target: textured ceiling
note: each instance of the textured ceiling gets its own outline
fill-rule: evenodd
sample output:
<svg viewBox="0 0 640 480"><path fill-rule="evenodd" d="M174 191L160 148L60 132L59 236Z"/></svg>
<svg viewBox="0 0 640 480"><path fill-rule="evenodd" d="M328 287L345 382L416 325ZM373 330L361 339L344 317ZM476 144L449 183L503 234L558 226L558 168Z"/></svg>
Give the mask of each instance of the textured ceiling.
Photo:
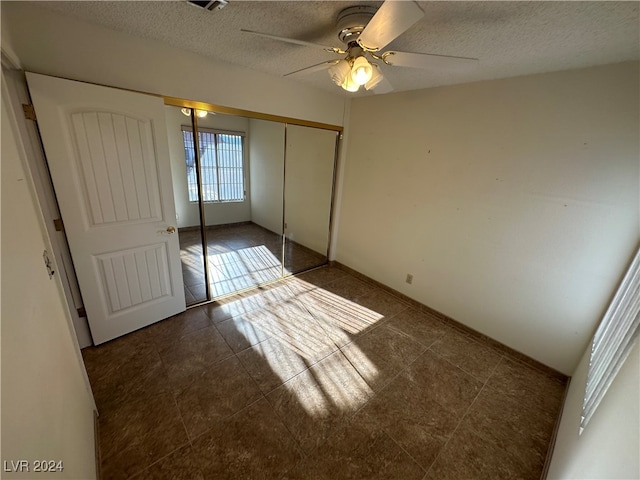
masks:
<svg viewBox="0 0 640 480"><path fill-rule="evenodd" d="M640 59L640 23L638 2L528 2L453 1L449 2L417 2L426 13L423 18L389 45L386 49L480 58L476 66L466 72L428 71L410 68L383 66L383 72L396 91L401 91L576 68ZM38 2L42 7L80 18L86 21L231 63L279 76L308 66L339 57L323 51L241 33L241 28L341 47L335 26L336 16L345 7L355 5L379 6L383 2L351 1L249 1L231 0L225 9L210 12L196 8L183 1L72 1ZM325 71L319 71L294 80L339 94L350 95L332 83Z"/></svg>

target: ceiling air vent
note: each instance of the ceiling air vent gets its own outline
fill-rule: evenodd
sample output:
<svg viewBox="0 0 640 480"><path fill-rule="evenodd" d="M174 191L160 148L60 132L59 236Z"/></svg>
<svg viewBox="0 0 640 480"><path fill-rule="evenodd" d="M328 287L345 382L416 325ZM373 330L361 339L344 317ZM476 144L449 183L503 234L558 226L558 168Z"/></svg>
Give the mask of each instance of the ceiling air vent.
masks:
<svg viewBox="0 0 640 480"><path fill-rule="evenodd" d="M197 7L203 9L210 11L223 9L229 2L226 0L207 0L201 1L193 0L187 0L187 3Z"/></svg>

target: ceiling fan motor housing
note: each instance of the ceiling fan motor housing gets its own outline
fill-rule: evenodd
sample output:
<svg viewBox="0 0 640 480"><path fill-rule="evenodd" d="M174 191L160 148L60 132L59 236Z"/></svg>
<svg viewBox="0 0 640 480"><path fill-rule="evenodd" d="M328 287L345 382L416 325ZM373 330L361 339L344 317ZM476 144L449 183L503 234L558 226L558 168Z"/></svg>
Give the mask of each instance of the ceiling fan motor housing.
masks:
<svg viewBox="0 0 640 480"><path fill-rule="evenodd" d="M353 6L345 9L340 12L337 17L338 37L340 41L347 45L355 41L377 11L376 7L364 6Z"/></svg>

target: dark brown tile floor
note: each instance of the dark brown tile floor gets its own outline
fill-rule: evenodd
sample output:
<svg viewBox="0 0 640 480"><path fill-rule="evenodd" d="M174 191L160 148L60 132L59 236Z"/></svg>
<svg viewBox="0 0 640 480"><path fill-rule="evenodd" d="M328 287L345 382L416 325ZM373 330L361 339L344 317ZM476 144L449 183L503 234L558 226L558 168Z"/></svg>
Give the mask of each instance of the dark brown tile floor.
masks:
<svg viewBox="0 0 640 480"><path fill-rule="evenodd" d="M564 391L564 384L481 343L426 314L412 309L400 300L337 269L324 267L221 303L201 306L101 346L82 350L99 411L103 479L400 479L539 479Z"/></svg>
<svg viewBox="0 0 640 480"><path fill-rule="evenodd" d="M207 227L207 237L210 291L213 299L278 279L285 275L301 272L326 263L326 257L303 246L287 240L283 248L282 237L256 224L249 222L211 227ZM199 230L187 229L180 229L179 236L186 303L190 305L207 300L205 286L203 248ZM282 260L284 250L284 265Z"/></svg>

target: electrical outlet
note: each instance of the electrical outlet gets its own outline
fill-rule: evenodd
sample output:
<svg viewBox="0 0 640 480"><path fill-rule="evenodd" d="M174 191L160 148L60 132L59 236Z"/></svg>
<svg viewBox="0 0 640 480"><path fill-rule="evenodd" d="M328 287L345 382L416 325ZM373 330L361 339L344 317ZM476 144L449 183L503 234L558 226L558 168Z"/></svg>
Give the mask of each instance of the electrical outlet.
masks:
<svg viewBox="0 0 640 480"><path fill-rule="evenodd" d="M407 274L406 279L407 280L405 280L407 284L412 284L413 280L413 275L411 274Z"/></svg>

